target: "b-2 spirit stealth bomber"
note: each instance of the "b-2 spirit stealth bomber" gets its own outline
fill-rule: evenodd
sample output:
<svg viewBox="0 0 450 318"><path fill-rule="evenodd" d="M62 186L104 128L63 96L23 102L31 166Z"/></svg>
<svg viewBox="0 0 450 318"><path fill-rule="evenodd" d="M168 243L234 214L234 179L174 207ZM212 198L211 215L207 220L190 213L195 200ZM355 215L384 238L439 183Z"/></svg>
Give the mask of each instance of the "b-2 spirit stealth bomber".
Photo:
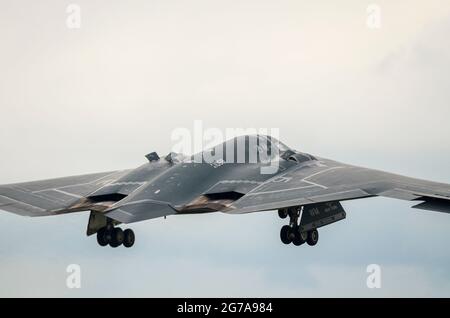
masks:
<svg viewBox="0 0 450 318"><path fill-rule="evenodd" d="M131 229L122 230L119 225L172 215L218 212L238 214L262 211L277 211L280 218L289 218L289 224L282 227L280 234L282 243L300 245L306 243L312 246L318 243L318 228L343 219L347 216L340 202L350 200L380 196L416 202L413 208L450 213L450 185L411 178L380 171L350 165L300 152L286 146L274 138L260 135L252 135L233 138L213 148L191 156L173 153L161 158L154 152L147 155L148 162L135 169L85 175L0 186L0 209L24 216L49 216L90 210L87 236L96 234L98 245L116 247L123 245L130 248L134 243L136 237Z"/></svg>

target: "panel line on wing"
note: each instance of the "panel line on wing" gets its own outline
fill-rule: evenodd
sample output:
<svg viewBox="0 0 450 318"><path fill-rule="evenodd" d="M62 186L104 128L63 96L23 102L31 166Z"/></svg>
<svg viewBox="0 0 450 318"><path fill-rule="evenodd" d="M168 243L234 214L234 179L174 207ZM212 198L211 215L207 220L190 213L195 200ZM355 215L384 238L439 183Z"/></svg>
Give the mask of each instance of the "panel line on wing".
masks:
<svg viewBox="0 0 450 318"><path fill-rule="evenodd" d="M62 194L63 194L76 198L83 198L83 196L81 196L71 193L58 189L54 189L53 191L58 192Z"/></svg>
<svg viewBox="0 0 450 318"><path fill-rule="evenodd" d="M37 193L54 190L58 189L62 189L80 186L86 185L90 185L98 182L101 180L116 174L123 172L124 171L119 171L107 175L89 182L80 183L76 184L72 184L64 186L54 188L50 188L42 189L36 191L32 191L28 189L24 188L31 193ZM106 184L110 182L112 182L116 179L112 179L110 180L105 180L107 181Z"/></svg>
<svg viewBox="0 0 450 318"><path fill-rule="evenodd" d="M338 166L336 167L331 167L331 168L320 171L317 172L302 179L302 181L307 181L305 180L321 174L334 170L344 168L346 168L342 166Z"/></svg>
<svg viewBox="0 0 450 318"><path fill-rule="evenodd" d="M18 203L21 204L28 206L29 206L38 210L42 211L46 211L46 210L36 206L20 201L14 199L4 195L0 195L0 197L3 197L7 199L8 200L10 200Z"/></svg>
<svg viewBox="0 0 450 318"><path fill-rule="evenodd" d="M291 191L304 189L318 187L317 185L311 185L307 186L292 188L282 189L278 190L266 191L251 193L250 193L245 196L251 196L263 194L275 193Z"/></svg>
<svg viewBox="0 0 450 318"><path fill-rule="evenodd" d="M334 167L320 171L317 172L301 179L302 182L310 184L309 186L300 187L283 189L277 190L268 191L256 192L251 192L246 195L248 196L252 196L262 194L276 193L289 191L298 190L316 187L319 187L323 189L329 189L326 186L307 180L308 179L318 175L321 174L334 170L343 168L345 167L340 166L338 167ZM283 177L285 174L278 176L277 178ZM268 183L273 182L273 179L271 179ZM257 188L253 189L256 190Z"/></svg>

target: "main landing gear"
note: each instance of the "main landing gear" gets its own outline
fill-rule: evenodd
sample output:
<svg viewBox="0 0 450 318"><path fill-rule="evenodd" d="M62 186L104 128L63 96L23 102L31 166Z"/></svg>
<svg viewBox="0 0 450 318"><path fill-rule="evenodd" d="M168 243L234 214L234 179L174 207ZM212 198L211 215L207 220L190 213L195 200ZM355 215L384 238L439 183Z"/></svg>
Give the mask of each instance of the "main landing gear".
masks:
<svg viewBox="0 0 450 318"><path fill-rule="evenodd" d="M296 246L300 246L306 242L308 245L313 246L317 244L319 238L319 234L316 228L308 231L301 232L299 222L301 207L290 207L292 208L280 209L278 212L280 218L284 219L288 217L290 218L289 225L286 225L281 228L280 235L281 240L284 244L288 244L292 243Z"/></svg>
<svg viewBox="0 0 450 318"><path fill-rule="evenodd" d="M111 224L108 225L100 229L97 233L97 241L100 246L105 246L109 244L111 247L115 248L123 244L124 246L128 248L133 246L135 241L135 236L134 232L130 229L123 230L119 227L115 227Z"/></svg>

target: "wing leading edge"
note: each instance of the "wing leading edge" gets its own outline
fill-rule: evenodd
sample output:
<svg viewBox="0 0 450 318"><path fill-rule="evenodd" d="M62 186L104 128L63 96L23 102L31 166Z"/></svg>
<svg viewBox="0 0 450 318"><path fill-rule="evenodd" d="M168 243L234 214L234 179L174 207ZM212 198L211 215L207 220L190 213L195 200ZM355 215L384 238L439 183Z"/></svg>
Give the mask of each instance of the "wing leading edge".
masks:
<svg viewBox="0 0 450 318"><path fill-rule="evenodd" d="M6 185L0 186L0 210L3 210L24 216L28 216L32 217L53 215L84 210L88 210L80 203L85 202L85 197L91 193L114 181L127 171L117 171L115 172L110 172L91 174L39 181Z"/></svg>
<svg viewBox="0 0 450 318"><path fill-rule="evenodd" d="M244 213L284 208L291 206L302 206L320 203L350 200L379 196L411 201L423 201L412 208L450 213L450 185L411 178L380 171L342 164L324 159L322 165L307 169L300 167L291 169L280 175L275 176L253 190L234 203L229 213Z"/></svg>

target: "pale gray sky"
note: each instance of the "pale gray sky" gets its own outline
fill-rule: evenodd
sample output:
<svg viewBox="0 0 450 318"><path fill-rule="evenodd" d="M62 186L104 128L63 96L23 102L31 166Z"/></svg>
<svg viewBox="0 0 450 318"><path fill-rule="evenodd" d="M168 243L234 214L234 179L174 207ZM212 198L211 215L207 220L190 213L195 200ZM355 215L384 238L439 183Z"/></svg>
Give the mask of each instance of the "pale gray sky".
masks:
<svg viewBox="0 0 450 318"><path fill-rule="evenodd" d="M450 183L450 105L450 3L446 0L413 1L402 0L376 1L382 11L381 30L366 27L366 7L371 3L359 0L331 1L213 1L74 1L81 6L81 29L66 28L68 1L0 0L0 150L0 184L135 167L146 161L142 156L151 151L165 154L171 149L170 132L179 127L192 128L195 119L203 120L204 126L224 129L228 127L280 128L280 139L293 148L350 163ZM379 198L345 203L348 219L322 229L320 242L316 248L283 246L278 237L282 221L271 212L241 216L213 215L171 217L132 225L138 239L134 249L100 249L93 238L84 237L88 214L32 219L0 212L0 296L319 296L450 296L450 257L447 246L450 236L450 215L412 210L409 203ZM82 265L82 289L70 290L65 287L66 265L73 263ZM382 268L382 289L366 289L366 265L377 262Z"/></svg>

